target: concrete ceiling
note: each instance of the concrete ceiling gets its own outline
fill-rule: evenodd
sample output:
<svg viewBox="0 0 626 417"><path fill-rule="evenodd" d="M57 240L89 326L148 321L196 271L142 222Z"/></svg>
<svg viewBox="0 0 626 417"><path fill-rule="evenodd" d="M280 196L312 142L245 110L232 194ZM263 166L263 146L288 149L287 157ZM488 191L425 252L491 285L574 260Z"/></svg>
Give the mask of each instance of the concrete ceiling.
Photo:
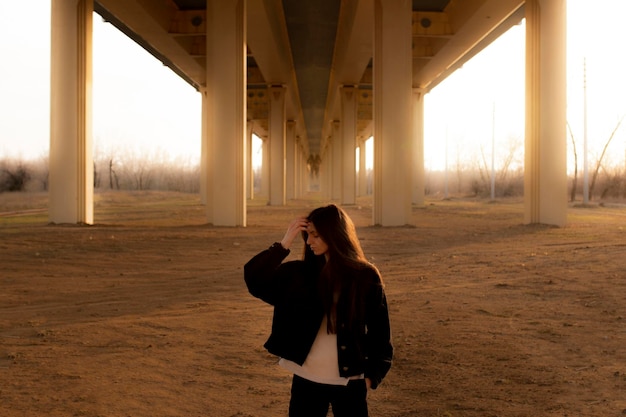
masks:
<svg viewBox="0 0 626 417"><path fill-rule="evenodd" d="M307 153L322 155L332 120L339 119L339 86L347 84L359 87L358 120L359 135L365 138L373 134L372 115L373 0L247 0L248 92L248 118L254 121L254 130L262 137L267 135L268 98L267 89L269 85L282 85L286 87L287 118L296 122L296 133ZM413 0L413 86L427 92L505 31L522 20L524 0ZM95 0L95 11L142 46L198 90L206 84L206 0Z"/></svg>

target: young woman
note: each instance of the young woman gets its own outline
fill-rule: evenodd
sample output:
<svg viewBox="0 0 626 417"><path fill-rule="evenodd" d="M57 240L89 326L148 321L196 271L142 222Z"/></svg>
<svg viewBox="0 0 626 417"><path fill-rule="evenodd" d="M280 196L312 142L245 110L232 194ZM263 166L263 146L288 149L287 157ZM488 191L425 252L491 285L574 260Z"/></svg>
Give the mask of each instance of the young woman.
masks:
<svg viewBox="0 0 626 417"><path fill-rule="evenodd" d="M326 416L330 405L335 417L363 417L368 415L367 390L376 388L390 369L393 352L387 303L380 273L364 256L352 221L342 209L334 204L314 209L307 218L297 218L290 223L283 238L255 256L244 266L244 279L251 294L274 306L271 334L264 346L271 353L280 357L279 365L293 373L289 417L309 417ZM291 245L300 233L306 242L302 260L283 262L289 253Z"/></svg>

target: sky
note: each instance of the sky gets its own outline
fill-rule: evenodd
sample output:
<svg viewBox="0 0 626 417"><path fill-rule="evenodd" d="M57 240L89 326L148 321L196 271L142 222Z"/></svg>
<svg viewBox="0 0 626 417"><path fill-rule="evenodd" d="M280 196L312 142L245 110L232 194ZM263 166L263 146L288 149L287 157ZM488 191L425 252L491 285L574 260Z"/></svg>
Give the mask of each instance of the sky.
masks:
<svg viewBox="0 0 626 417"><path fill-rule="evenodd" d="M458 165L473 165L486 158L490 164L493 144L496 144L496 157L506 157L512 146L523 151L516 153L516 162L523 165L524 100L525 88L524 73L525 63L524 49L525 27L521 24L512 28L432 90L425 97L425 166L427 170L440 170L445 168L447 162L448 169L455 170Z"/></svg>
<svg viewBox="0 0 626 417"><path fill-rule="evenodd" d="M513 163L523 167L524 119L524 94L525 26L521 24L512 28L429 93L425 99L425 165L427 169L441 169L445 167L447 142L447 168L454 170L461 154L473 164L485 159L490 165L493 142L497 159L501 161L515 149ZM567 45L567 121L572 129L579 157L579 173L582 169L582 152L584 144L584 105L583 68L586 61L587 95L587 120L588 158L590 166L595 163L620 118L626 115L626 29L622 18L626 15L626 0L568 0ZM609 165L626 167L626 120L612 140L607 154L603 160ZM572 173L574 164L571 140L568 135L568 171Z"/></svg>
<svg viewBox="0 0 626 417"><path fill-rule="evenodd" d="M198 162L200 151L200 125L201 99L199 93L161 63L96 15L94 19L93 120L94 153L101 154L150 155L155 158ZM430 92L425 99L425 165L427 169L439 170L459 164L474 164L483 159L490 161L492 150L500 161L514 150L514 163L523 164L524 98L524 24L514 27ZM50 0L14 1L0 0L0 158L36 159L46 157L49 147L49 114ZM626 27L622 20L626 13L626 0L568 0L568 115L580 155L583 147L583 62L586 60L589 161L595 161L618 121L626 112L626 47ZM613 139L605 160L608 164L626 166L626 122ZM27 16L29 20L28 31L16 16ZM568 170L572 168L570 140L568 136Z"/></svg>
<svg viewBox="0 0 626 417"><path fill-rule="evenodd" d="M97 15L94 15L93 52L93 128L94 152L103 154L116 153L150 155L154 157L186 161L191 157L199 161L200 147L201 96L197 91L151 55ZM47 155L49 149L50 77L50 0L16 1L0 0L0 85L0 156L33 159ZM26 30L22 20L15 17L28 15L31 22Z"/></svg>

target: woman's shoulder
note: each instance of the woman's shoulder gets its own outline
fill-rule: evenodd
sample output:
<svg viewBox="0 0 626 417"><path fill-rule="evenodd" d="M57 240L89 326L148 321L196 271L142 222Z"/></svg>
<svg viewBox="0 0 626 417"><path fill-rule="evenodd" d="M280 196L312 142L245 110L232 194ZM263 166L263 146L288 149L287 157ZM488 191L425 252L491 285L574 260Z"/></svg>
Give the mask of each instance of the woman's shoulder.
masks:
<svg viewBox="0 0 626 417"><path fill-rule="evenodd" d="M284 261L281 265L281 267L286 268L292 270L300 270L305 269L306 265L305 261L298 259L290 259L292 260Z"/></svg>
<svg viewBox="0 0 626 417"><path fill-rule="evenodd" d="M376 283L382 283L382 278L380 273L378 269L374 264L367 262L363 262L358 270L358 274L362 279L366 279L370 282L375 284Z"/></svg>
<svg viewBox="0 0 626 417"><path fill-rule="evenodd" d="M282 273L293 274L305 270L305 263L301 260L285 260L278 266L278 270Z"/></svg>

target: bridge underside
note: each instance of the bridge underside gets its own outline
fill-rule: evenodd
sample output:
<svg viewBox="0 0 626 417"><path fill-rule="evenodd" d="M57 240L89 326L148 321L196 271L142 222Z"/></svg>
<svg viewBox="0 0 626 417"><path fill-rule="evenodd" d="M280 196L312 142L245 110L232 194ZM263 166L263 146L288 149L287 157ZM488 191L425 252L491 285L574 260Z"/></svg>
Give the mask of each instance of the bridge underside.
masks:
<svg viewBox="0 0 626 417"><path fill-rule="evenodd" d="M566 207L565 150L565 0L341 0L166 0L58 0L52 4L52 27L51 222L92 223L91 156L91 21L94 10L172 69L203 95L202 177L202 199L207 205L207 219L217 225L245 225L246 200L253 197L249 185L251 133L264 139L264 179L266 196L272 205L280 205L316 186L327 199L351 205L360 192L354 152L368 138L374 135L374 224L399 225L408 223L410 206L423 203L423 95L508 29L526 17L527 36L526 187L526 223L564 224ZM77 202L68 208L67 200Z"/></svg>

